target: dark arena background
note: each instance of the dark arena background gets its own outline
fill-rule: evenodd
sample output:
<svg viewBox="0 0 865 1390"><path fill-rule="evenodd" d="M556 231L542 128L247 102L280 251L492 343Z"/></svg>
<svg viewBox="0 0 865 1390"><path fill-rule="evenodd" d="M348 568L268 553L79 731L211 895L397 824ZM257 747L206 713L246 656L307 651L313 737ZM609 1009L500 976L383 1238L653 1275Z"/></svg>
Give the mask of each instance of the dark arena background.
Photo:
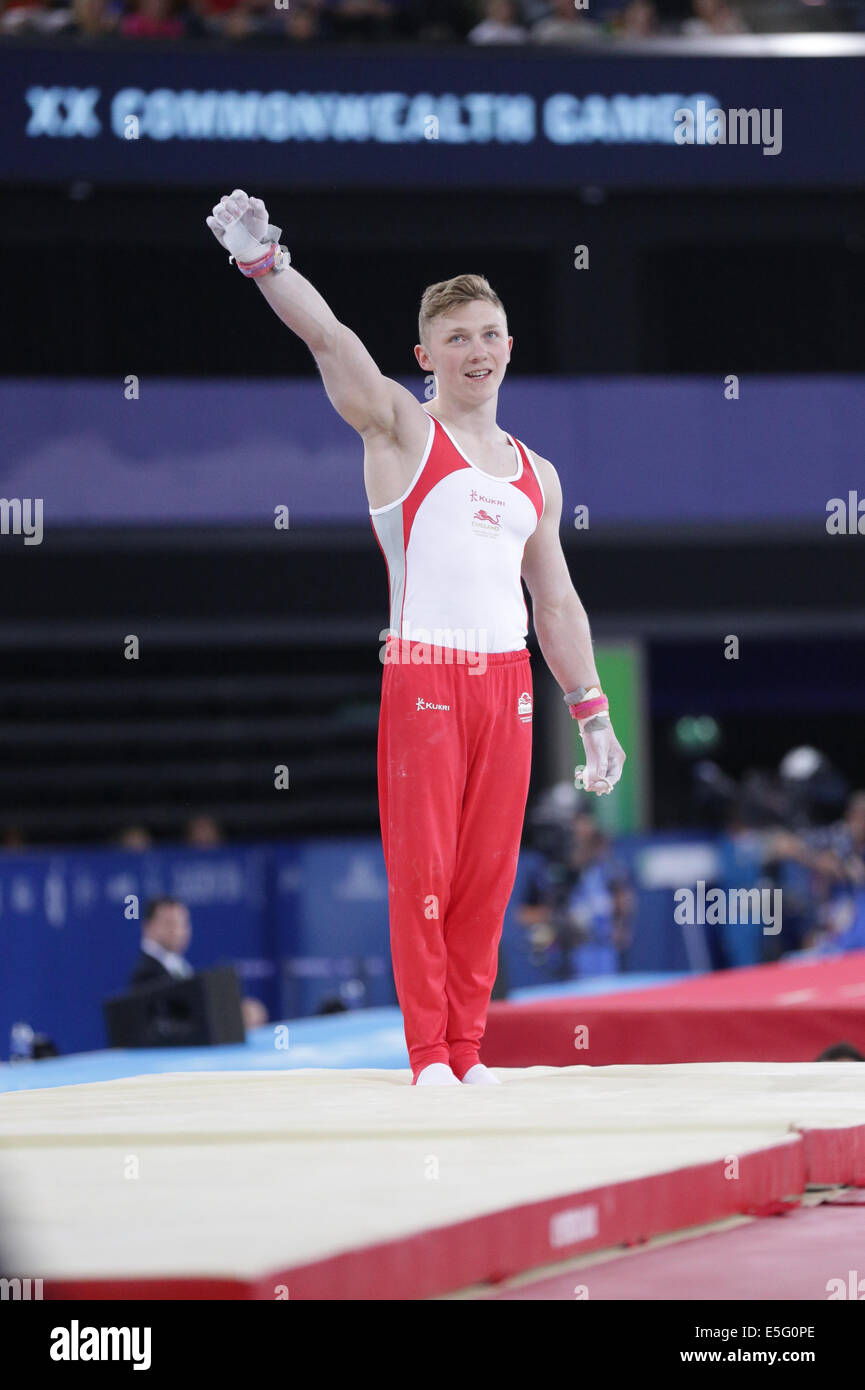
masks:
<svg viewBox="0 0 865 1390"><path fill-rule="evenodd" d="M139 1300L133 1321L155 1324L179 1300L582 1300L670 1305L655 1330L658 1367L712 1348L726 1359L822 1362L840 1344L813 1304L865 1297L865 720L865 4L855 0L589 0L7 0L0 12L0 252L5 267L0 450L0 1288L3 1298L72 1304L99 1328L101 1300ZM390 376L428 404L436 388L414 359L423 289L467 272L485 276L503 301L514 349L498 400L498 424L555 466L562 484L561 548L590 624L599 674L627 763L613 795L596 798L574 787L584 748L538 643L526 592L534 697L532 772L523 835L480 1057L501 1085L432 1094L412 1082L392 966L376 765L389 580L364 493L363 441L331 407L311 352L229 262L204 220L236 188L263 199L292 261Z"/></svg>

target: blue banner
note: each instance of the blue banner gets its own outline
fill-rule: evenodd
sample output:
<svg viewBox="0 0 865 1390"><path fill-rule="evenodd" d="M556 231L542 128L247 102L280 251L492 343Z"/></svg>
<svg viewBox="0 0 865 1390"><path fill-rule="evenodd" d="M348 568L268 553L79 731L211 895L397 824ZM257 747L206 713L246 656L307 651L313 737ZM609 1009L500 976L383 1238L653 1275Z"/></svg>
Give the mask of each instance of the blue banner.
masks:
<svg viewBox="0 0 865 1390"><path fill-rule="evenodd" d="M236 186L308 188L571 188L583 185L644 187L854 185L865 180L865 61L852 42L849 57L803 58L652 54L644 56L604 50L581 54L497 48L495 52L377 49L316 51L166 48L33 46L17 43L0 47L0 89L3 93L0 180L205 185L220 193Z"/></svg>

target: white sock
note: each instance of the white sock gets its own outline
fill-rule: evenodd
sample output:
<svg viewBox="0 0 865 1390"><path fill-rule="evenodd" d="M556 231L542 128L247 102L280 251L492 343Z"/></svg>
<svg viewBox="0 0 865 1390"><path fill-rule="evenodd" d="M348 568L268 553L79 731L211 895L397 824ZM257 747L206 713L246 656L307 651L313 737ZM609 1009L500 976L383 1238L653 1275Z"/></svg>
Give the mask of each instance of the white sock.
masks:
<svg viewBox="0 0 865 1390"><path fill-rule="evenodd" d="M449 1065L440 1062L429 1065L420 1072L415 1083L417 1085L447 1085L460 1084Z"/></svg>
<svg viewBox="0 0 865 1390"><path fill-rule="evenodd" d="M498 1078L483 1064L477 1063L472 1066L462 1079L464 1084L490 1084L497 1085L501 1084Z"/></svg>

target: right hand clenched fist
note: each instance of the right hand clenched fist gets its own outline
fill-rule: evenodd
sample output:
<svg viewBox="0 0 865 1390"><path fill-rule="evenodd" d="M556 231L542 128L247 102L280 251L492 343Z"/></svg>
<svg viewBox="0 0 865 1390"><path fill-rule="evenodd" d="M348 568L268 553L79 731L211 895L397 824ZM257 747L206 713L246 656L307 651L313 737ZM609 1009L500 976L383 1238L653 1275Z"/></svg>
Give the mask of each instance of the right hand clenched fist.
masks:
<svg viewBox="0 0 865 1390"><path fill-rule="evenodd" d="M269 222L267 210L262 200L257 198L250 199L244 191L237 189L230 195L223 196L206 221L216 238L235 259L241 261L253 261L262 255L269 228Z"/></svg>

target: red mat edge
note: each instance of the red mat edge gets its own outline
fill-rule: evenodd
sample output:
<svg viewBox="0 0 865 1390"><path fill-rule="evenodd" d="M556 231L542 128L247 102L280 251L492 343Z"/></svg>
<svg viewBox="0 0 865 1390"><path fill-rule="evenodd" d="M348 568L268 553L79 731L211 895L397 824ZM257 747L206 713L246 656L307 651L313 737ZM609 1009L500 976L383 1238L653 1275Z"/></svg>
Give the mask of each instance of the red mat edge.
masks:
<svg viewBox="0 0 865 1390"><path fill-rule="evenodd" d="M865 1125L853 1126L820 1128L799 1126L794 1128L803 1138L805 1167L809 1183L857 1187L865 1186Z"/></svg>
<svg viewBox="0 0 865 1390"><path fill-rule="evenodd" d="M513 1207L287 1268L255 1280L176 1277L44 1280L45 1297L53 1300L214 1299L330 1301L353 1300L399 1301L432 1297L483 1282L495 1283L532 1269L604 1248L641 1243L653 1237L735 1215L780 1210L785 1198L803 1193L808 1183L865 1186L865 1125L838 1128L793 1127L794 1138L739 1157L739 1179L724 1180L725 1159Z"/></svg>
<svg viewBox="0 0 865 1390"><path fill-rule="evenodd" d="M94 1278L43 1278L43 1299L55 1301L130 1301L149 1300L172 1301L228 1301L246 1300L256 1296L252 1291L254 1284L239 1278L222 1278L210 1276L162 1276L144 1277L131 1275Z"/></svg>
<svg viewBox="0 0 865 1390"><path fill-rule="evenodd" d="M513 1068L589 1066L632 1066L732 1062L814 1062L823 1049L843 1039L865 1048L862 1002L789 1005L758 1003L713 1005L704 1001L668 1008L630 1005L627 1013L609 1008L606 1003L589 999L577 1010L553 1009L553 1004L501 1005L501 1012L489 1018L479 1057L489 1067ZM592 1036L591 1055L575 1047L574 1019Z"/></svg>
<svg viewBox="0 0 865 1390"><path fill-rule="evenodd" d="M528 1269L619 1244L637 1244L659 1234L752 1210L804 1190L806 1180L802 1135L741 1156L738 1181L724 1181L724 1159L509 1208L284 1269L252 1281L170 1277L44 1280L46 1299L198 1299L403 1300L430 1297L481 1282L497 1282Z"/></svg>

